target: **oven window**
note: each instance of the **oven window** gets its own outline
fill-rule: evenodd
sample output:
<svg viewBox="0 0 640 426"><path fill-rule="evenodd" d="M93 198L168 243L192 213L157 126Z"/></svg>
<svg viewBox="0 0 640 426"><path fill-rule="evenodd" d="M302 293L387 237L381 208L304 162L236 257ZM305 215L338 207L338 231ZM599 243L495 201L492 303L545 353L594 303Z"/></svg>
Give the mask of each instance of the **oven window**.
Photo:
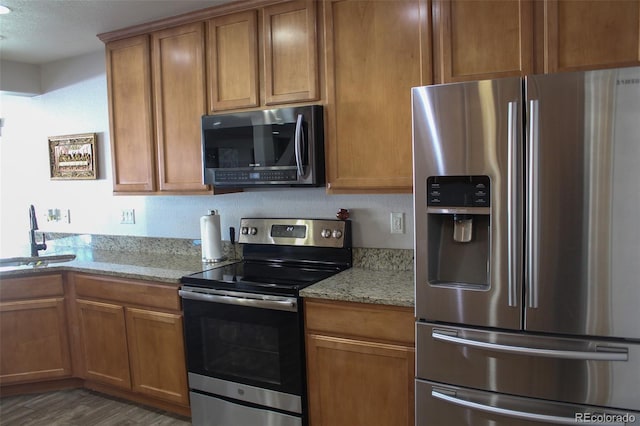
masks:
<svg viewBox="0 0 640 426"><path fill-rule="evenodd" d="M304 348L302 329L302 312L290 312L252 307L183 299L184 321L188 372L215 378L299 395L303 388Z"/></svg>
<svg viewBox="0 0 640 426"><path fill-rule="evenodd" d="M278 328L257 324L245 324L222 319L208 318L203 318L202 331L204 369L213 375L224 374L257 381L277 384L281 384L280 363L278 335Z"/></svg>

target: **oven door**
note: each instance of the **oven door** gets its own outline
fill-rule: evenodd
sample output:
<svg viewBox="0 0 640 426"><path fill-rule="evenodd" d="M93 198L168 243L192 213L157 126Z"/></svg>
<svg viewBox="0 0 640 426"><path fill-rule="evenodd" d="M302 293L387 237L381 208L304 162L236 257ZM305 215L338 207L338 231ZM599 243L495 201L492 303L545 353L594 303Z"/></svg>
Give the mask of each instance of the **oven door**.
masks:
<svg viewBox="0 0 640 426"><path fill-rule="evenodd" d="M296 298L235 292L183 286L180 292L183 302L186 346L190 389L293 412L302 413L301 398L304 391L303 380L303 344L301 307Z"/></svg>

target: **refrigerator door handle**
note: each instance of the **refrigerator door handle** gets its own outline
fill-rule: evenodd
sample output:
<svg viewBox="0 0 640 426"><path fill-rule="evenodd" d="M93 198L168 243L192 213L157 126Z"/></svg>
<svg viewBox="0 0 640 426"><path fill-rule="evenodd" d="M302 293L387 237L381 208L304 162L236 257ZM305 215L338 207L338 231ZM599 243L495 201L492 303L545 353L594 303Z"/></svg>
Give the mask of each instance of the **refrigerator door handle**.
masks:
<svg viewBox="0 0 640 426"><path fill-rule="evenodd" d="M494 351L506 353L545 357L562 359L581 360L614 361L628 361L628 349L619 347L610 347L598 345L595 351L582 351L555 349L546 349L521 346L515 346L488 342L458 337L456 332L434 329L432 332L432 338L439 341L447 342L459 345Z"/></svg>
<svg viewBox="0 0 640 426"><path fill-rule="evenodd" d="M529 261L527 272L528 302L528 308L538 308L538 292L537 273L539 265L538 262L538 247L539 245L538 236L536 232L537 228L539 207L539 190L538 185L535 180L538 173L539 165L539 100L529 100L529 124L528 166L527 187L528 200L527 245L527 258Z"/></svg>
<svg viewBox="0 0 640 426"><path fill-rule="evenodd" d="M518 307L517 295L518 277L517 263L519 260L518 249L520 240L518 237L518 217L520 216L518 212L518 195L520 192L517 187L518 178L519 162L517 114L518 114L518 102L509 102L508 107L508 188L507 194L509 211L508 221L508 306L513 307Z"/></svg>
<svg viewBox="0 0 640 426"><path fill-rule="evenodd" d="M448 390L440 389L434 386L431 393L432 397L449 403L474 410L501 415L507 417L539 422L566 425L575 425L577 422L576 417L567 417L534 413L503 407L488 405L467 399L462 399L457 397L456 393ZM599 423L613 426L624 426L626 423Z"/></svg>

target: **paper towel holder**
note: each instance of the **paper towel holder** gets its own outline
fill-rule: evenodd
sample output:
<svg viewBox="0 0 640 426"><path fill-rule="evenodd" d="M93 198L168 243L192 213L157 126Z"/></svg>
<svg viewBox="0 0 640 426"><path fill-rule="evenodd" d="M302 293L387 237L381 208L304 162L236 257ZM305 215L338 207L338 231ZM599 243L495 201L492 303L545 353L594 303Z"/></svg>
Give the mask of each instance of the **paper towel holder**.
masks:
<svg viewBox="0 0 640 426"><path fill-rule="evenodd" d="M220 224L220 217L216 209L209 209L207 215L200 217L201 236L202 258L202 263L217 263L227 260L227 257L223 253Z"/></svg>

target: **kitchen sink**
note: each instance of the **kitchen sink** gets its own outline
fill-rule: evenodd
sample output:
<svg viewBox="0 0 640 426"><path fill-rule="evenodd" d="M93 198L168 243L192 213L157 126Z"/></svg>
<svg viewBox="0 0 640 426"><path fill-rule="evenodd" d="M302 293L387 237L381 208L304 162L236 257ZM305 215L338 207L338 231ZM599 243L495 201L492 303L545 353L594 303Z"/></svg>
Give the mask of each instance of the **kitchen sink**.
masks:
<svg viewBox="0 0 640 426"><path fill-rule="evenodd" d="M62 254L60 255L46 255L42 256L20 257L0 258L0 267L21 266L45 266L52 263L57 263L66 262L76 259L76 254Z"/></svg>

